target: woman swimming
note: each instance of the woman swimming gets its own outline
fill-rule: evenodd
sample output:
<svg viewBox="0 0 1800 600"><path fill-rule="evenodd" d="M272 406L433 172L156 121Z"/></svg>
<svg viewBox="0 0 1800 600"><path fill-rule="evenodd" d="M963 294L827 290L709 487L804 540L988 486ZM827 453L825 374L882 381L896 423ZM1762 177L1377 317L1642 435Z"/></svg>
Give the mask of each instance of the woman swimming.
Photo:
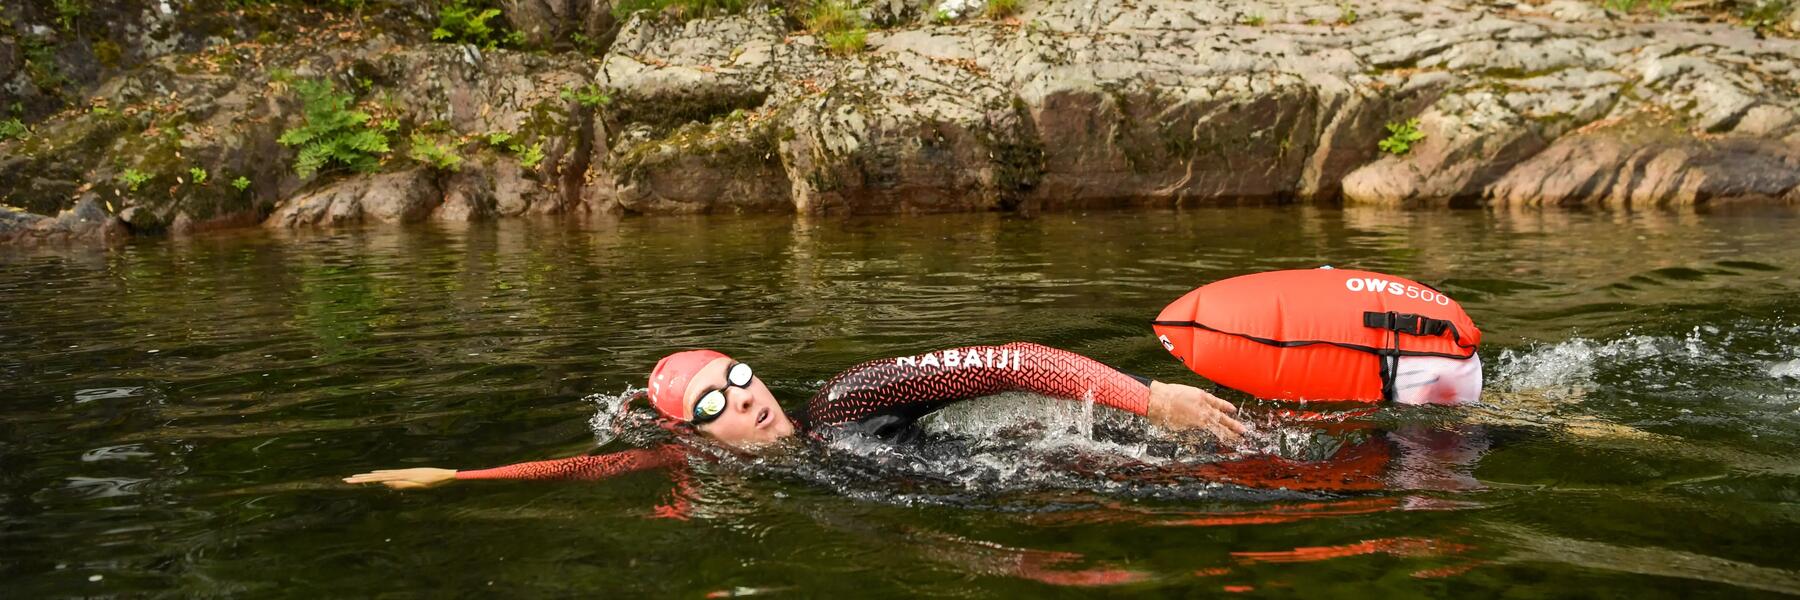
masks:
<svg viewBox="0 0 1800 600"><path fill-rule="evenodd" d="M1233 417L1235 406L1193 386L1160 382L1124 373L1083 355L1031 343L1016 342L998 346L970 346L862 363L832 378L813 396L802 415L788 416L750 366L711 350L688 350L663 357L650 374L648 397L658 412L719 442L744 451L755 451L792 437L816 438L828 433L860 433L895 443L917 437L916 420L953 402L1011 391L1026 391L1050 397L1093 403L1147 417L1152 424L1171 429L1204 429L1228 444L1236 442L1246 429ZM349 484L379 483L394 489L425 488L454 481L478 479L597 480L625 473L668 466L684 459L688 451L680 445L668 444L655 448L524 463L480 470L417 468L372 471L343 479Z"/></svg>

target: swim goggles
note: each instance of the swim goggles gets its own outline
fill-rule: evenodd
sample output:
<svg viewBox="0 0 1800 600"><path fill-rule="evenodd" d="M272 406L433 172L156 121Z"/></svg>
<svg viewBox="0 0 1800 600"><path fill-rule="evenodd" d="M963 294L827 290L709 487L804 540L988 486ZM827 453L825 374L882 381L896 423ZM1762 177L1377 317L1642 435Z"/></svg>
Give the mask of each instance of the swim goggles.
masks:
<svg viewBox="0 0 1800 600"><path fill-rule="evenodd" d="M723 413L727 405L726 390L730 387L747 388L754 376L751 367L747 364L735 362L727 369L727 386L705 392L695 404L691 421L695 425L703 424L716 419Z"/></svg>

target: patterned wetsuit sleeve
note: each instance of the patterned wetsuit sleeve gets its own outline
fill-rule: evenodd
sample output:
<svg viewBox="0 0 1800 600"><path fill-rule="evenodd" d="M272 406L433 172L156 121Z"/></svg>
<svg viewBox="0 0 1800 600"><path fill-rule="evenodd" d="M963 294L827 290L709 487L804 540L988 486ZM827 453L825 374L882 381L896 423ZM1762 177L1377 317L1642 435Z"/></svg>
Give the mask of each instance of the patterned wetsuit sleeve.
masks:
<svg viewBox="0 0 1800 600"><path fill-rule="evenodd" d="M602 455L581 456L562 459L522 463L487 469L457 471L456 480L493 479L528 480L597 480L627 473L664 467L679 462L685 455L679 446L666 445L653 449L636 449Z"/></svg>
<svg viewBox="0 0 1800 600"><path fill-rule="evenodd" d="M952 401L1017 390L1070 399L1084 399L1090 394L1096 403L1142 415L1146 413L1149 390L1147 385L1100 362L1075 353L1031 343L1016 342L1000 346L973 346L863 363L831 379L809 403L807 422L813 426L826 426L858 421L877 416L896 416L914 420Z"/></svg>

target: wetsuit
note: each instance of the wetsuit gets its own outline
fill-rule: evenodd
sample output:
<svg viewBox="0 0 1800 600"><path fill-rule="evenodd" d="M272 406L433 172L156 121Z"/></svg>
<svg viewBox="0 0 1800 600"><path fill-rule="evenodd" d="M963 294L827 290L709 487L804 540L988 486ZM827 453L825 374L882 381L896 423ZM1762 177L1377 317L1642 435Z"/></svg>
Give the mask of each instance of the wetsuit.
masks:
<svg viewBox="0 0 1800 600"><path fill-rule="evenodd" d="M1142 415L1147 413L1150 380L1125 373L1075 353L1031 343L1016 342L1000 346L971 346L863 363L834 377L810 400L802 416L792 419L802 435L814 436L845 427L886 440L905 441L917 436L916 420L952 402L1010 391L1027 391L1052 397L1086 401ZM671 444L652 449L637 449L614 453L517 464L485 470L457 471L456 479L595 480L682 462L687 453L681 446Z"/></svg>

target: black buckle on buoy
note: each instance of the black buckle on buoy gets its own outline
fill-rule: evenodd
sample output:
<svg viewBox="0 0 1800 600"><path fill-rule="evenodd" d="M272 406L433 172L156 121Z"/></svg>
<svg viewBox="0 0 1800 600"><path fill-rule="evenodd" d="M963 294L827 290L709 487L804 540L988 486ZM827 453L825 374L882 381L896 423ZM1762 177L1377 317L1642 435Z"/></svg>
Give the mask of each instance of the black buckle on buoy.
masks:
<svg viewBox="0 0 1800 600"><path fill-rule="evenodd" d="M1366 327L1390 330L1417 336L1429 336L1440 335L1453 327L1449 321L1425 317L1418 314L1368 311L1364 313L1363 318Z"/></svg>

